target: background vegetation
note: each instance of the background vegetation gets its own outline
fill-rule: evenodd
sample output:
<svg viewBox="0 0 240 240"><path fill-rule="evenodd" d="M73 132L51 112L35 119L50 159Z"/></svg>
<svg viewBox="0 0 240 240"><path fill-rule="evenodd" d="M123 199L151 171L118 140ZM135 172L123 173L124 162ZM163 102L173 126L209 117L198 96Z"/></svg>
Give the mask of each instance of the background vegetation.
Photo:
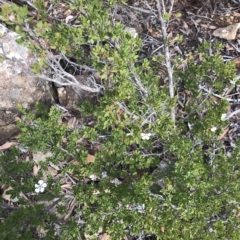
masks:
<svg viewBox="0 0 240 240"><path fill-rule="evenodd" d="M2 208L0 230L1 239L37 239L41 236L46 239L83 239L90 236L96 240L98 232L110 234L111 239L121 239L128 235L142 237L149 233L153 234L159 239L238 239L239 233L239 158L239 140L229 152L219 137L229 123L222 118L230 104L223 98L215 98L213 94L221 94L226 87L230 87L235 76L235 67L232 63L224 64L218 51L221 47L220 43L212 46L217 54L209 55L210 43L204 42L194 54L201 54L201 63L195 64L193 53L188 55L185 71L174 70L174 98L169 97L169 86L167 81L162 81L156 71L164 65L164 56L156 55L144 60L139 54L143 44L139 37L133 38L120 23L114 23L109 19L111 6L116 1L90 1L78 0L70 7L85 13L80 18L81 27L75 27L62 23L49 22L41 0L35 2L40 12L40 17L34 28L36 36L44 41L48 48L43 48L42 43L30 41L31 36L24 26L33 19L28 17L26 8L11 6L3 6L1 15L3 20L10 25L22 36L21 41L42 59L32 67L34 72L41 74L42 67L49 69L49 53L63 54L69 58L74 58L76 64L90 66L100 73L102 81L100 87L102 94L97 103L86 102L79 107L81 118L90 119L94 124L71 129L62 120L62 112L53 106L48 113L37 104L38 114L29 113L19 107L24 117L19 123L22 132L19 142L32 151L51 152L51 156L41 163L41 169L36 176L32 175L33 162L21 161L21 154L17 148L12 148L0 156L1 183L11 188L8 192L13 200L16 196L19 200L10 210ZM57 215L67 210L59 205L55 213L49 211L60 202L69 202L69 195L61 189L62 180L48 176L46 188L43 193L34 193L34 187L42 177L44 170L50 164L61 165L61 175L70 174L74 180L71 196L77 202L72 215L66 222ZM96 147L93 162L86 162L90 145ZM190 93L189 101L184 101L178 94L182 88ZM176 67L180 60L174 58L171 63ZM9 13L15 16L14 21L9 20ZM175 108L175 119L172 118L172 108ZM58 233L56 230L56 224L61 225ZM86 46L90 49L88 55L85 50ZM45 202L51 202L50 206L46 206ZM178 113L184 110L184 116ZM30 196L27 200L23 195Z"/></svg>

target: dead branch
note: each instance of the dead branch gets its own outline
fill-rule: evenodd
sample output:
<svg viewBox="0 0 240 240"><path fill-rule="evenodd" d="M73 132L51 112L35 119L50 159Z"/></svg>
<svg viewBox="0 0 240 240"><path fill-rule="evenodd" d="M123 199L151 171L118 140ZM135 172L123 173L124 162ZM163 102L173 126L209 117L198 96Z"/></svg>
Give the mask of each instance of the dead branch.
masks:
<svg viewBox="0 0 240 240"><path fill-rule="evenodd" d="M159 18L160 19L163 37L165 54L165 62L167 69L169 85L169 95L171 99L174 99L174 87L173 72L171 64L170 53L168 43L167 27L166 23L164 19L164 14L166 13L164 1L162 0L162 3L160 3L160 0L156 0ZM173 106L171 109L171 118L175 126L175 109ZM171 6L170 10L171 10L174 3L174 0L171 1Z"/></svg>
<svg viewBox="0 0 240 240"><path fill-rule="evenodd" d="M136 7L132 6L130 6L128 7L137 11L145 13L150 14L153 12L151 11L150 11Z"/></svg>
<svg viewBox="0 0 240 240"><path fill-rule="evenodd" d="M240 113L240 109L238 109L234 111L229 114L225 117L224 116L223 121L229 120L231 118L235 115L239 113Z"/></svg>
<svg viewBox="0 0 240 240"><path fill-rule="evenodd" d="M212 90L209 90L204 87L200 85L199 84L199 89L203 91L216 97L220 99L223 99L229 102L230 103L234 102L235 100L235 99L224 97L211 91Z"/></svg>
<svg viewBox="0 0 240 240"><path fill-rule="evenodd" d="M50 77L42 74L43 75L37 76L40 78L47 81L53 82L60 85L61 86L70 86L74 88L75 89L82 89L82 90L94 93L98 93L103 90L103 86L99 85L95 80L95 79L91 77L87 78L88 82L89 80L88 86L85 85L80 83L75 76L65 71L61 65L59 61L63 59L63 56L59 55L55 56L49 52L48 53L48 58L46 61L47 65L49 66L51 70L51 75L54 77ZM66 56L65 59L66 61Z"/></svg>
<svg viewBox="0 0 240 240"><path fill-rule="evenodd" d="M148 111L141 115L136 115L130 111L129 110L125 104L126 103L116 102L115 102L119 107L121 109L132 119L132 122L136 121L140 119L141 119L142 123L141 122L141 127L142 127L146 124L151 124L155 122L157 118L157 116L156 112L152 109L150 108Z"/></svg>
<svg viewBox="0 0 240 240"><path fill-rule="evenodd" d="M137 88L141 95L143 99L143 100L147 100L146 99L148 96L148 90L143 87L145 86L143 86L139 77L133 70L132 73L134 77L135 78L131 79L133 83Z"/></svg>

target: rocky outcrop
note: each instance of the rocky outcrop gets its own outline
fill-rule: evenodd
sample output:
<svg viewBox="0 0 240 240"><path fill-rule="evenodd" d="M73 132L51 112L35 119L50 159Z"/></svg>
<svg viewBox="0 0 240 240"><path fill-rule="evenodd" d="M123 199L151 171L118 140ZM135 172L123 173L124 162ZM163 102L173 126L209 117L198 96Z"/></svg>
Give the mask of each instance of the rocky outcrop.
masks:
<svg viewBox="0 0 240 240"><path fill-rule="evenodd" d="M31 72L30 68L31 64L37 60L34 56L28 49L21 45L17 44L16 39L20 37L15 33L8 30L7 28L0 24L0 31L1 35L0 40L0 54L1 58L0 65L0 144L4 143L8 139L14 134L19 131L16 126L16 118L20 115L17 107L19 104L28 110L33 110L36 102L40 102L49 107L52 99L51 94L51 85L46 81L39 79Z"/></svg>

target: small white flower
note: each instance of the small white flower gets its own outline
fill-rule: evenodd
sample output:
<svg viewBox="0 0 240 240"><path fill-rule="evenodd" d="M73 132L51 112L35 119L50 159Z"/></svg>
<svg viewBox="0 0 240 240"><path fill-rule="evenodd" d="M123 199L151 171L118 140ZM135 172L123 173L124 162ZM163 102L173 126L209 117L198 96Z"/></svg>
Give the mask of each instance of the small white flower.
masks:
<svg viewBox="0 0 240 240"><path fill-rule="evenodd" d="M13 199L10 200L13 202L18 202L20 200L16 197Z"/></svg>
<svg viewBox="0 0 240 240"><path fill-rule="evenodd" d="M93 174L88 177L93 181L95 181L99 179L97 175L95 174Z"/></svg>
<svg viewBox="0 0 240 240"><path fill-rule="evenodd" d="M125 27L124 31L128 33L134 38L135 38L139 35L138 34L135 28L127 27Z"/></svg>
<svg viewBox="0 0 240 240"><path fill-rule="evenodd" d="M211 131L214 132L217 130L217 126L216 128L215 126L211 128Z"/></svg>
<svg viewBox="0 0 240 240"><path fill-rule="evenodd" d="M132 206L129 204L127 204L126 207L128 210L132 210Z"/></svg>
<svg viewBox="0 0 240 240"><path fill-rule="evenodd" d="M107 172L105 171L103 172L102 173L102 178L108 177L107 176Z"/></svg>
<svg viewBox="0 0 240 240"><path fill-rule="evenodd" d="M194 125L188 122L188 124L187 122L189 130L191 130L193 126Z"/></svg>
<svg viewBox="0 0 240 240"><path fill-rule="evenodd" d="M150 133L141 133L141 138L144 140L149 140L152 134Z"/></svg>
<svg viewBox="0 0 240 240"><path fill-rule="evenodd" d="M95 191L94 189L92 193L94 194L92 195L99 195L100 193L100 191L95 189Z"/></svg>
<svg viewBox="0 0 240 240"><path fill-rule="evenodd" d="M131 133L126 133L126 136L130 136L134 135L130 132Z"/></svg>
<svg viewBox="0 0 240 240"><path fill-rule="evenodd" d="M222 114L221 116L221 120L224 121L225 121L227 114Z"/></svg>
<svg viewBox="0 0 240 240"><path fill-rule="evenodd" d="M235 85L239 79L237 78L232 79L234 80L230 80L230 83L233 85Z"/></svg>
<svg viewBox="0 0 240 240"><path fill-rule="evenodd" d="M37 185L36 183L35 186L35 191L36 193L43 192L44 192L44 191L47 186L47 185L43 180L39 180Z"/></svg>
<svg viewBox="0 0 240 240"><path fill-rule="evenodd" d="M118 179L116 178L109 181L112 183L116 185L114 186L117 186L123 183Z"/></svg>

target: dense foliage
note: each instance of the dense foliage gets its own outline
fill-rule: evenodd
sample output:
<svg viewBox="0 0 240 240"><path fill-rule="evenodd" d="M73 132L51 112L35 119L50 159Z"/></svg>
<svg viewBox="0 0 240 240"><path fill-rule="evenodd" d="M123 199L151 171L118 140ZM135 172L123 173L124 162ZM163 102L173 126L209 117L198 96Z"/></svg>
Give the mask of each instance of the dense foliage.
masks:
<svg viewBox="0 0 240 240"><path fill-rule="evenodd" d="M156 74L156 70L162 63L161 56L154 56L150 59L139 59L139 52L142 43L140 38L134 38L123 30L123 26L118 23L113 24L109 19L110 4L105 1L90 1L78 0L71 7L88 13L80 17L81 27L75 28L62 23L56 24L47 22L47 14L42 7L41 17L35 28L37 35L46 41L50 49L63 53L70 57L74 56L79 64L93 66L100 74L103 81L104 94L96 105L86 102L80 106L81 117L90 119L95 123L90 126L86 125L76 129L71 129L61 120L62 112L52 107L48 114L38 106L38 114L28 113L20 106L20 110L25 117L18 123L22 131L19 142L32 151L52 152L52 156L42 163L42 170L50 163L57 165L62 163L61 174L68 173L74 176L76 183L73 187L73 194L79 204L75 209L75 215L62 224L59 236L54 236L53 225L60 219L37 202L64 199L64 194L61 190L60 183L49 177L45 193L35 194L31 202L21 197L21 193L28 195L34 192L34 186L41 177L41 170L38 176L32 176L32 163L21 161L18 150L13 148L0 157L1 184L13 187L9 192L13 198L19 198L19 207L7 213L3 211L4 220L0 224L0 239L35 239L37 230L45 229L46 239L77 239L87 234L93 236L100 230L109 234L114 239L122 239L126 234L135 235L150 233L155 234L160 239L239 239L239 218L236 217L239 212L239 156L238 152L239 142L227 153L224 144L218 138L229 122L221 120L229 105L226 100L214 98L212 93L222 93L225 87L230 87L235 76L235 67L230 63L224 65L217 51L221 46L214 46L216 54L208 55L210 44L205 42L197 51L201 54L201 62L196 65L193 56L189 55L185 72L176 71L175 77L176 87L176 99L169 99L167 85L159 86L159 78ZM1 14L3 20L14 25L18 33L22 35L22 41L26 44L43 59L32 67L38 73L44 64L44 59L47 53L40 45L28 41L29 36L22 27L28 11L23 8L5 6ZM177 116L175 124L171 121L170 110L173 106L177 109L185 109L185 116ZM90 145L97 146L94 162L86 162ZM177 96L181 87L190 93L190 98L185 102ZM91 54L87 56L83 49L85 45L91 45ZM8 17L10 13L17 16L14 24ZM65 164L68 158L74 159L74 164ZM77 220L80 211L82 221Z"/></svg>

